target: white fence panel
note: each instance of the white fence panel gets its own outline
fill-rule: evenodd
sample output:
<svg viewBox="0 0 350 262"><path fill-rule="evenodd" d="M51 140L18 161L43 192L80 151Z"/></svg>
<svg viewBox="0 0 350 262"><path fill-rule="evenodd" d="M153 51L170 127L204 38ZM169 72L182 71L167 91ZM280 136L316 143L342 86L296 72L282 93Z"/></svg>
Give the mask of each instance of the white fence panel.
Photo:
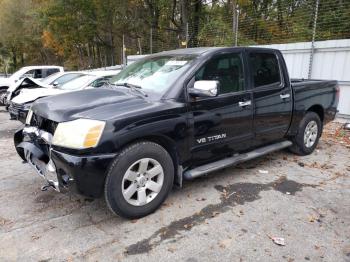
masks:
<svg viewBox="0 0 350 262"><path fill-rule="evenodd" d="M350 39L344 39L342 40L332 40L315 42L315 49L312 64L311 78L316 79L325 79L338 80L340 88L340 99L338 109L340 114L350 116ZM279 49L283 53L291 78L306 78L308 77L311 48L311 42L303 42L301 43L266 45L262 47L266 47Z"/></svg>

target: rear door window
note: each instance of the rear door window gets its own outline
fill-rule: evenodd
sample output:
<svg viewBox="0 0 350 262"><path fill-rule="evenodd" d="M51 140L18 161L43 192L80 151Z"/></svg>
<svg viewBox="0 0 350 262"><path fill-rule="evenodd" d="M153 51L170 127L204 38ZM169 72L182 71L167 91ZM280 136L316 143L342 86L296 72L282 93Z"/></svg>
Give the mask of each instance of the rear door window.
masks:
<svg viewBox="0 0 350 262"><path fill-rule="evenodd" d="M27 77L36 78L34 79L39 79L43 77L42 74L42 70L40 69L35 69L31 70L25 73L21 78Z"/></svg>
<svg viewBox="0 0 350 262"><path fill-rule="evenodd" d="M36 79L44 78L43 77L43 70L39 69L37 69L36 71L35 69L34 76L32 76Z"/></svg>
<svg viewBox="0 0 350 262"><path fill-rule="evenodd" d="M55 73L59 72L59 69L57 68L53 68L51 69L47 69L46 72L45 78L46 77Z"/></svg>
<svg viewBox="0 0 350 262"><path fill-rule="evenodd" d="M250 52L249 57L250 65L253 83L253 87L256 88L264 86L271 86L269 85L278 86L281 84L281 77L279 63L277 58L274 53L254 52Z"/></svg>

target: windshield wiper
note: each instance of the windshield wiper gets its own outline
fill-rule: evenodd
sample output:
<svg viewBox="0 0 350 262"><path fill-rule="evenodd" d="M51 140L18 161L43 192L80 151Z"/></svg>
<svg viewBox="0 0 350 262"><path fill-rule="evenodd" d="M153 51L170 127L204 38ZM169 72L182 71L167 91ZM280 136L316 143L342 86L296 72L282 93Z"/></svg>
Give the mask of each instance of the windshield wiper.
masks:
<svg viewBox="0 0 350 262"><path fill-rule="evenodd" d="M117 83L112 85L117 86L123 86L131 89L132 90L137 92L143 95L143 96L148 97L148 96L143 90L142 92L142 87L140 86L128 83L124 82L126 83Z"/></svg>

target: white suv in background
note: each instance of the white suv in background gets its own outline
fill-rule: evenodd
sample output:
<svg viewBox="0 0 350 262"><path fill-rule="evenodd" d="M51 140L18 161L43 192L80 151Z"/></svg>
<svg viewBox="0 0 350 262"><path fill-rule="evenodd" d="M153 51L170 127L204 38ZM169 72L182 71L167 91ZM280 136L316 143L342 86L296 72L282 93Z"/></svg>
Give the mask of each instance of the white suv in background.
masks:
<svg viewBox="0 0 350 262"><path fill-rule="evenodd" d="M25 66L27 67L23 67L11 75L10 77L6 78L0 78L0 105L4 103L6 99L6 93L7 91L11 92L11 89L15 89L19 83L19 80L29 77L39 80L55 73L61 72L65 72L64 71L63 67L57 66Z"/></svg>

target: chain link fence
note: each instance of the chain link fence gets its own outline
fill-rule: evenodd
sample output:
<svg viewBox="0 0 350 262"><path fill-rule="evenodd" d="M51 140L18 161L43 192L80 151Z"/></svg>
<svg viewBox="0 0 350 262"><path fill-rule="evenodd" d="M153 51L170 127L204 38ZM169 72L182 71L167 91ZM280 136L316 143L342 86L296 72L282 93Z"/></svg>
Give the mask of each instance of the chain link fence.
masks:
<svg viewBox="0 0 350 262"><path fill-rule="evenodd" d="M127 40L125 44L127 54L146 54L180 48L204 46L236 46L306 42L350 38L350 0L281 0L259 1L231 1L230 10L222 10L220 3L214 6L211 1L207 1L203 8L209 11L198 19L189 20L181 30L174 28L154 28L150 27L147 31L140 33L141 37Z"/></svg>

